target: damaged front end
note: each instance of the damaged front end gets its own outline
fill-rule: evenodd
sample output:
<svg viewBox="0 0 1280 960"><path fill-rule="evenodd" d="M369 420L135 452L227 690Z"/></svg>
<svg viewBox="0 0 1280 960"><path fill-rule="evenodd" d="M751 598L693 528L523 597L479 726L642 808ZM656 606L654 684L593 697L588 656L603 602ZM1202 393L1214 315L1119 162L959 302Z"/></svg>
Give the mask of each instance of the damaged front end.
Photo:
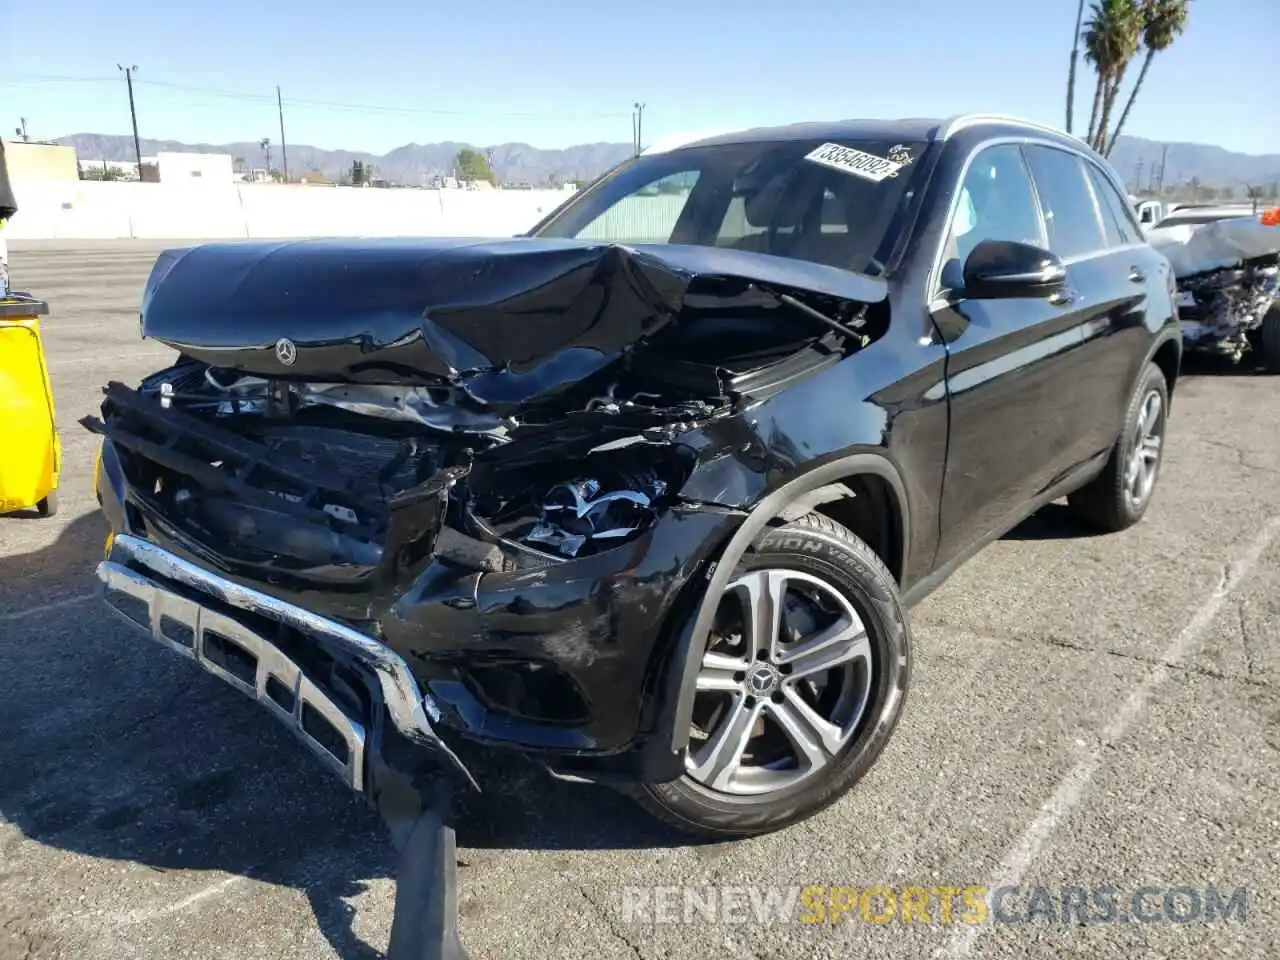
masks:
<svg viewBox="0 0 1280 960"><path fill-rule="evenodd" d="M1253 338L1274 302L1280 297L1280 256L1272 255L1234 268L1216 270L1179 279L1177 283L1179 312L1184 340L1188 349L1224 355L1237 362L1252 346Z"/></svg>
<svg viewBox="0 0 1280 960"><path fill-rule="evenodd" d="M1194 226L1184 225L1151 231L1150 242L1170 260L1176 280L1179 314L1184 342L1188 350L1221 355L1238 362L1253 346L1265 317L1280 295L1280 228L1259 217L1234 217Z"/></svg>
<svg viewBox="0 0 1280 960"><path fill-rule="evenodd" d="M819 265L704 248L641 248L532 239L495 242L382 241L212 245L162 257L144 295L143 332L180 350L179 361L132 387L108 385L100 417L81 421L105 439L100 496L113 529L383 643L402 657L449 724L480 739L577 754L624 751L653 718L643 715L655 648L683 590L743 519L737 499L708 497L705 475L744 454L734 430L718 428L750 405L872 343L885 329L883 282Z"/></svg>

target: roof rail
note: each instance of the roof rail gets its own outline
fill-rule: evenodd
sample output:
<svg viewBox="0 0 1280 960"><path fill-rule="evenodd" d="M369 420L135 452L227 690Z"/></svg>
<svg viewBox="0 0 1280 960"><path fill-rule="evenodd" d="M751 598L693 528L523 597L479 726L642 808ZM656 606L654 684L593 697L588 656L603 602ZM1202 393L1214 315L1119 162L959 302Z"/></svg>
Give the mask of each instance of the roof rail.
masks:
<svg viewBox="0 0 1280 960"><path fill-rule="evenodd" d="M950 117L941 124L936 138L945 140L966 127L973 126L982 123L1007 123L1081 140L1082 138L1067 133L1062 129L1011 115L976 113L969 113Z"/></svg>

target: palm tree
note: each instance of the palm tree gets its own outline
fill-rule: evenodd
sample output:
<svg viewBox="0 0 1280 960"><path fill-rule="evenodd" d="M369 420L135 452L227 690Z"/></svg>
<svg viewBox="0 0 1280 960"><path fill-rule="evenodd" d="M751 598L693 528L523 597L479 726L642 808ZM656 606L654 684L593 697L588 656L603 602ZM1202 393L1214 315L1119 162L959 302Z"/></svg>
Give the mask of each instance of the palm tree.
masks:
<svg viewBox="0 0 1280 960"><path fill-rule="evenodd" d="M1154 56L1170 47L1175 40L1186 30L1189 0L1143 0L1142 14L1143 18L1142 45L1145 49L1145 55L1139 75L1107 145L1106 154L1109 155L1142 86Z"/></svg>
<svg viewBox="0 0 1280 960"><path fill-rule="evenodd" d="M1078 6L1076 22L1070 61L1067 88L1066 119L1065 130L1069 135L1072 131L1076 73L1084 5L1084 0L1078 0Z"/></svg>
<svg viewBox="0 0 1280 960"><path fill-rule="evenodd" d="M1085 27L1084 36L1087 60L1094 65L1097 76L1093 109L1088 140L1099 153L1105 149L1107 138L1107 127L1113 105L1125 72L1136 53L1140 44L1143 21L1137 0L1097 0L1091 6L1091 17Z"/></svg>

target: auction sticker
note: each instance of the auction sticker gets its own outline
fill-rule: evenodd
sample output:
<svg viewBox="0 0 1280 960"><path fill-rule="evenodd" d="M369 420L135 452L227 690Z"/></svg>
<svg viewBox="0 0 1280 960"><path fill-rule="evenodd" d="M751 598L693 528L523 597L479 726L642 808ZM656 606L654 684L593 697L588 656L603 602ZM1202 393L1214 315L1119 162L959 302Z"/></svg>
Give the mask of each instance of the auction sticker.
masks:
<svg viewBox="0 0 1280 960"><path fill-rule="evenodd" d="M834 143L826 143L806 155L805 159L815 163L875 182L896 176L905 164Z"/></svg>

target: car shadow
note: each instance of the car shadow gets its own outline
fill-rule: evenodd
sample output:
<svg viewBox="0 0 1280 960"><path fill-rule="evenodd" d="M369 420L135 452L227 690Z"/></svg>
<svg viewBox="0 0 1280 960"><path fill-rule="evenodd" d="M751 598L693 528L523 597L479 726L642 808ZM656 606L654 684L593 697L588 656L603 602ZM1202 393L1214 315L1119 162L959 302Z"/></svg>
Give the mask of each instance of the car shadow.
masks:
<svg viewBox="0 0 1280 960"><path fill-rule="evenodd" d="M1188 353L1183 356L1180 376L1231 377L1253 377L1270 375L1271 371L1251 352L1246 354L1236 363L1229 358L1205 353Z"/></svg>
<svg viewBox="0 0 1280 960"><path fill-rule="evenodd" d="M1000 538L1007 541L1041 541L1088 538L1103 535L1100 531L1087 526L1074 518L1067 506L1063 503L1052 503L1043 507Z"/></svg>
<svg viewBox="0 0 1280 960"><path fill-rule="evenodd" d="M149 871L130 886L145 887L161 902L180 902L190 891L190 878L165 879L174 871L216 871L305 892L318 927L338 955L349 960L377 960L383 953L354 934L354 910L345 901L394 872L395 855L378 818L359 798L338 784L292 736L248 699L147 640L83 595L89 590L107 527L96 510L67 524L55 543L33 553L0 557L0 584L23 583L23 609L0 610L0 675L7 679L0 715L0 816L38 844L95 858L139 864ZM461 799L458 835L463 911L468 875L509 850L649 849L696 843L650 818L615 790L556 781L525 759L461 744L459 749L484 789ZM114 889L100 894L104 907L117 899Z"/></svg>

